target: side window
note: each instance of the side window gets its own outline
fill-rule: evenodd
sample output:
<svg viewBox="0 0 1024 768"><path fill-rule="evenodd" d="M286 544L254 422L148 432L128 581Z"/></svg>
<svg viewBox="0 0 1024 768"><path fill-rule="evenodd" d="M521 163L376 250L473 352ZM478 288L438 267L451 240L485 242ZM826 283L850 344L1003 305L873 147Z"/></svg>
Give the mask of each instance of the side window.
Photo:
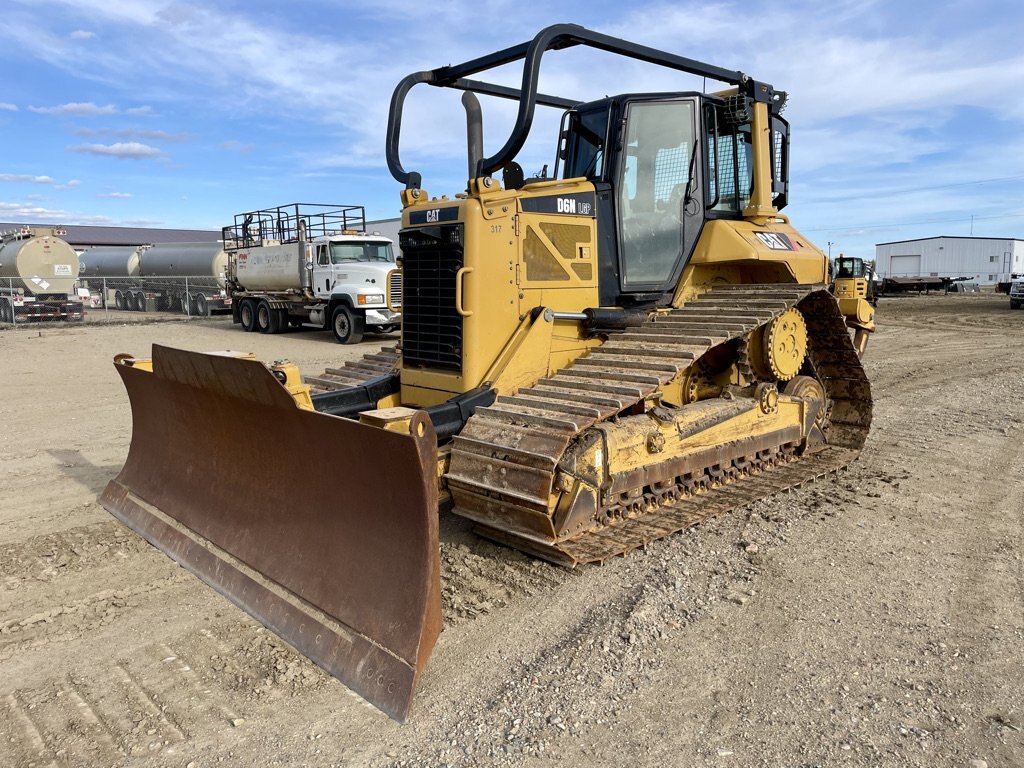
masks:
<svg viewBox="0 0 1024 768"><path fill-rule="evenodd" d="M607 108L600 110L571 114L569 126L571 138L568 148L568 155L564 169L563 178L584 177L596 179L601 177L603 168L604 145L608 119Z"/></svg>
<svg viewBox="0 0 1024 768"><path fill-rule="evenodd" d="M746 126L723 127L727 124L721 112L717 118L720 129L716 139L714 135L708 136L708 193L712 211L726 213L740 213L748 206L752 185L752 151L749 132ZM780 153L778 161L781 167L782 160Z"/></svg>
<svg viewBox="0 0 1024 768"><path fill-rule="evenodd" d="M690 176L695 131L693 101L639 102L628 105L626 137L618 189L623 279L625 285L661 285L670 279L682 250L684 208Z"/></svg>
<svg viewBox="0 0 1024 768"><path fill-rule="evenodd" d="M317 247L317 264L320 266L326 266L330 264L330 260L329 258L326 244L319 244Z"/></svg>

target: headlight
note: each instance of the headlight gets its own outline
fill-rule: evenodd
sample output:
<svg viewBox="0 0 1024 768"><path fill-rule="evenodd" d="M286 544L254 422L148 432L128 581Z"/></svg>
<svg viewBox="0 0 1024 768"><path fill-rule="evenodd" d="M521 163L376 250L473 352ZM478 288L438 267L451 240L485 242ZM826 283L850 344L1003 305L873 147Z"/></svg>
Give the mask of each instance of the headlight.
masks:
<svg viewBox="0 0 1024 768"><path fill-rule="evenodd" d="M359 305L374 304L384 304L384 294L358 294L357 299Z"/></svg>

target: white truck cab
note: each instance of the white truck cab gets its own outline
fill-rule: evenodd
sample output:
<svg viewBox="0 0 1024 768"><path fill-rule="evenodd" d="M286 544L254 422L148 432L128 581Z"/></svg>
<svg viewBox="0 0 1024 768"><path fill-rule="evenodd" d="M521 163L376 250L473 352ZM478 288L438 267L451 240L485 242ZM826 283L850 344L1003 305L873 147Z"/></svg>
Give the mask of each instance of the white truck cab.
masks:
<svg viewBox="0 0 1024 768"><path fill-rule="evenodd" d="M310 321L319 325L328 320L336 336L340 342L358 328L360 315L366 330L386 333L397 329L400 318L397 312L387 309L388 276L396 267L392 242L387 238L360 233L324 236L317 238L310 244L310 258L311 282L315 296L325 305L316 309L317 318ZM392 292L399 294L401 289L396 279L392 281ZM393 307L400 299L399 295L393 295Z"/></svg>

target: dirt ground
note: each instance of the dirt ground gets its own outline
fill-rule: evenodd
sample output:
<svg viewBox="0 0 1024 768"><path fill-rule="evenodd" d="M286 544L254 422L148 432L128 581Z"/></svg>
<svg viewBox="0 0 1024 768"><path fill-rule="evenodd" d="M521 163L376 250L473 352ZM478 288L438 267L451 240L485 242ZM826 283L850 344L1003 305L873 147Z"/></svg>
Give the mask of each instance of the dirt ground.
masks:
<svg viewBox="0 0 1024 768"><path fill-rule="evenodd" d="M326 332L245 336L226 319L138 324L102 323L0 330L0 766L408 765L939 766L1022 766L1024 750L1024 312L1009 312L1005 298L982 295L885 299L866 361L876 403L873 430L860 460L839 475L764 501L604 566L567 571L476 539L463 522L446 515L441 522L445 627L418 691L412 721L399 727L109 516L95 499L126 458L131 428L128 401L109 360L117 352L145 353L152 341L194 349L246 349L265 359L291 358L309 372L368 351L381 337L343 348Z"/></svg>

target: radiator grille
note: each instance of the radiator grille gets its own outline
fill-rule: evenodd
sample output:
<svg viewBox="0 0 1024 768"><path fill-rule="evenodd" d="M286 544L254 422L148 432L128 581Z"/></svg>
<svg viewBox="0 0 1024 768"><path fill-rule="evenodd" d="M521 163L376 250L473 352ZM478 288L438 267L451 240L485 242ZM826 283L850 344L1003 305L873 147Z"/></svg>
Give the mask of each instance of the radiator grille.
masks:
<svg viewBox="0 0 1024 768"><path fill-rule="evenodd" d="M390 303L393 308L397 309L401 307L402 295L402 271L396 270L390 273Z"/></svg>
<svg viewBox="0 0 1024 768"><path fill-rule="evenodd" d="M400 244L403 255L402 358L404 367L416 366L457 371L462 370L462 343L463 323L455 304L455 276L463 264L463 224L449 224L404 230L400 234Z"/></svg>

